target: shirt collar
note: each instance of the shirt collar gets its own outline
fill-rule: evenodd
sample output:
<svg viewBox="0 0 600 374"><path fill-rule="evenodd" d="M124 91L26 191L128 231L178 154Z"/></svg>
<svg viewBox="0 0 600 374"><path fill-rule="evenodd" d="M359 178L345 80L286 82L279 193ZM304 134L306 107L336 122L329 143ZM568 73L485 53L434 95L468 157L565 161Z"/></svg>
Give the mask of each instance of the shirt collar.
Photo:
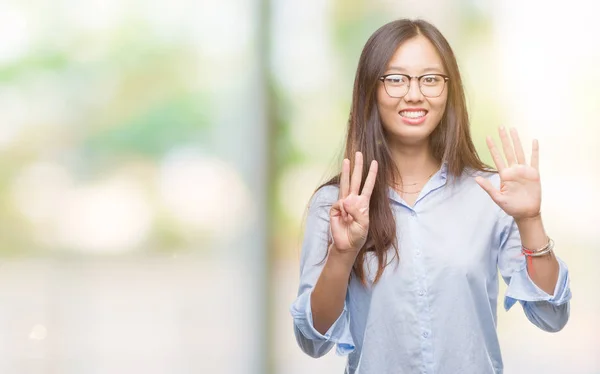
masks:
<svg viewBox="0 0 600 374"><path fill-rule="evenodd" d="M448 165L447 161L443 161L441 166L439 170L433 175L423 188L418 198L415 203L415 205L428 194L434 190L442 187L446 184L447 180L448 170ZM403 205L407 205L404 201L396 191L392 188L388 186L388 194L389 198Z"/></svg>

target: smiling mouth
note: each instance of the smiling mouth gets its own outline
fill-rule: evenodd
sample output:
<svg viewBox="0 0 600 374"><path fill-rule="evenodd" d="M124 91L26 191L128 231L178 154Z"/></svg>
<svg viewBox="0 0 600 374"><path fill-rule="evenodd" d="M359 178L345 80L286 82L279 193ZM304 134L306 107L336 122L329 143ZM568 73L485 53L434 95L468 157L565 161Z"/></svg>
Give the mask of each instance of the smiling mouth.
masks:
<svg viewBox="0 0 600 374"><path fill-rule="evenodd" d="M424 117L427 113L427 111L423 110L416 111L408 110L404 110L399 112L400 116L407 118L414 119L418 119Z"/></svg>

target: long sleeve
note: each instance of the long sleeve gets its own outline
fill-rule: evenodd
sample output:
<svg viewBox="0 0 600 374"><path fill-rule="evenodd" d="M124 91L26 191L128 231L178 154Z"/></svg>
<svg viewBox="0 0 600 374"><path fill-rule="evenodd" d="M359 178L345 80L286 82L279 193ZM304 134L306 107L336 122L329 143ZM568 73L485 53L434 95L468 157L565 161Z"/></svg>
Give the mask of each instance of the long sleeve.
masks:
<svg viewBox="0 0 600 374"><path fill-rule="evenodd" d="M560 331L566 324L569 318L571 293L569 283L569 273L566 264L557 257L559 265L559 276L552 296L539 288L528 275L526 258L521 252L521 241L518 229L513 218L503 213L500 219L500 250L498 260L498 265L501 275L508 286L504 300L504 306L507 311L519 300L527 317L532 323L544 331L553 332Z"/></svg>
<svg viewBox="0 0 600 374"><path fill-rule="evenodd" d="M347 298L341 314L325 334L321 334L314 328L310 301L312 292L324 266L328 243L329 231L329 211L332 205L336 201L338 194L338 188L334 186L327 186L318 190L311 200L307 216L300 265L300 283L297 298L291 306L290 311L294 321L294 327L297 343L304 352L312 357L321 357L331 350L332 346L337 344L336 352L340 355L346 355L354 350L355 346L350 331L349 323L350 317L347 307Z"/></svg>

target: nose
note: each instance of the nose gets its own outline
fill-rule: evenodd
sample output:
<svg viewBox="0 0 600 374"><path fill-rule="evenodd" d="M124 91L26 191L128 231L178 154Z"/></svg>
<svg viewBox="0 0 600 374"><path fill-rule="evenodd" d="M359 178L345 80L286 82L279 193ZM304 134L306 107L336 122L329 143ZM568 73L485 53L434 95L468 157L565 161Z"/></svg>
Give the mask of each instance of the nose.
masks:
<svg viewBox="0 0 600 374"><path fill-rule="evenodd" d="M406 102L419 102L423 100L423 96L419 86L419 81L415 78L411 78L411 80L407 94L403 97Z"/></svg>

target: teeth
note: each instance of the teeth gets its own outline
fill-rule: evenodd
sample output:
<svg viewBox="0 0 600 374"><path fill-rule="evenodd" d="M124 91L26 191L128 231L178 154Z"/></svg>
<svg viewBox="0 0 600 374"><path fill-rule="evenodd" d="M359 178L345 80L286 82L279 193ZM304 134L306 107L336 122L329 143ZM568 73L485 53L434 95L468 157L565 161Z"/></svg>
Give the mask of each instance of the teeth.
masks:
<svg viewBox="0 0 600 374"><path fill-rule="evenodd" d="M417 118L422 117L426 115L426 112L424 111L404 111L400 112L400 114L401 116L411 118Z"/></svg>

